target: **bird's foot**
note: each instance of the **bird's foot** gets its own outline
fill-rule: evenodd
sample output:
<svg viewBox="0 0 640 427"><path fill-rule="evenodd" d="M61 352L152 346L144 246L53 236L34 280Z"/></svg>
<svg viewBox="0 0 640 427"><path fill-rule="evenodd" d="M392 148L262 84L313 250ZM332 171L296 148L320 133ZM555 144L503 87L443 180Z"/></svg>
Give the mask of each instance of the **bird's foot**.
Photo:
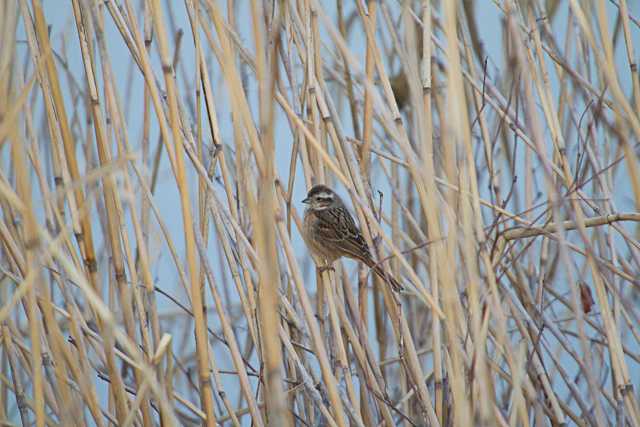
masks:
<svg viewBox="0 0 640 427"><path fill-rule="evenodd" d="M335 272L335 268L331 265L324 265L318 267L318 272L321 274L327 271L330 271Z"/></svg>

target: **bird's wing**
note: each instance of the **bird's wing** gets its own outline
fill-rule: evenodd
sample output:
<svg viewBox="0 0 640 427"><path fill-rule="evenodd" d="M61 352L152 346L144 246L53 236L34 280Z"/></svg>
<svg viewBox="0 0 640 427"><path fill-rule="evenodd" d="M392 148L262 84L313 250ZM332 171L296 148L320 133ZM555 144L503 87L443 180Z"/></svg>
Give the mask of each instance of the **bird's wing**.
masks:
<svg viewBox="0 0 640 427"><path fill-rule="evenodd" d="M322 236L325 245L330 247L336 252L348 257L359 260L364 263L385 281L390 284L395 291L400 291L404 288L397 280L390 275L379 265L373 260L367 243L349 212L343 206L342 208L321 210L316 213L318 220L316 224L318 235Z"/></svg>
<svg viewBox="0 0 640 427"><path fill-rule="evenodd" d="M373 263L368 245L352 217L344 206L339 208L322 210L316 213L318 220L316 225L318 228L318 235L324 237L326 245L330 245L334 250L345 256L363 261L367 264Z"/></svg>

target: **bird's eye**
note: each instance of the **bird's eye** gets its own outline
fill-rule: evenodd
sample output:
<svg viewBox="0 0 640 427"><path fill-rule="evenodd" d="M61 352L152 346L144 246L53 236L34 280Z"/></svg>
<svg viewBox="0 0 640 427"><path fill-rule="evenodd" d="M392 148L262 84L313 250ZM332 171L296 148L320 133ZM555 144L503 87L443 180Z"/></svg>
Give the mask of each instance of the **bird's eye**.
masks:
<svg viewBox="0 0 640 427"><path fill-rule="evenodd" d="M332 198L330 197L318 197L317 201L318 200L320 202L331 202Z"/></svg>

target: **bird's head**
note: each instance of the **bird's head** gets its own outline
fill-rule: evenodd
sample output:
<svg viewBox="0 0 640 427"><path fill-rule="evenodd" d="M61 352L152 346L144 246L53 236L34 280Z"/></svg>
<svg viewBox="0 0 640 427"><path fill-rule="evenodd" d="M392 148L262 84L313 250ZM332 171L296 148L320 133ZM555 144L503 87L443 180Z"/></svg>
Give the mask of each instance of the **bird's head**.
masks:
<svg viewBox="0 0 640 427"><path fill-rule="evenodd" d="M335 192L327 186L321 184L315 186L310 189L306 198L301 202L308 205L309 209L316 210L322 210L334 206L334 204L339 203L339 198Z"/></svg>

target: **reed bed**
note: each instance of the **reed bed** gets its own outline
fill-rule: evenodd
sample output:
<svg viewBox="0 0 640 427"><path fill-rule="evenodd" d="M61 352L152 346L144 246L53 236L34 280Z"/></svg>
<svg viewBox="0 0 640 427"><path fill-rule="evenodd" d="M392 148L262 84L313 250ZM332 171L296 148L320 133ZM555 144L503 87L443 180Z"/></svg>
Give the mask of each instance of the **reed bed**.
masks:
<svg viewBox="0 0 640 427"><path fill-rule="evenodd" d="M640 87L636 48L640 40L640 10L631 1L355 1L71 0L63 2L8 0L0 3L0 425L127 426L177 425L292 426L640 426L640 185L638 146L640 139ZM331 185L349 204L376 256L406 287L398 294L354 261L339 261L333 270L317 270L300 237L303 196L316 182Z"/></svg>

